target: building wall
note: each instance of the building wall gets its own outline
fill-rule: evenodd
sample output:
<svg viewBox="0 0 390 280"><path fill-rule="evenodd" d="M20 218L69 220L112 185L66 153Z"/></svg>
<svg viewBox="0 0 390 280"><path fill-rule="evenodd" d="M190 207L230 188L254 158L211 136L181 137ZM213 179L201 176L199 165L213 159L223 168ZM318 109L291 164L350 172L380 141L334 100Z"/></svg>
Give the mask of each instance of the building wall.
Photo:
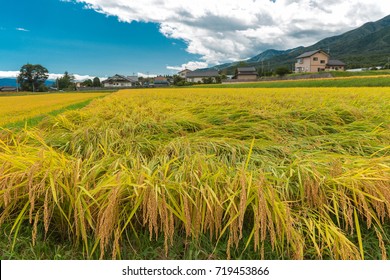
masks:
<svg viewBox="0 0 390 280"><path fill-rule="evenodd" d="M310 64L311 62L310 68L310 72L317 72L324 71L327 63L328 63L329 57L323 53L319 52L310 57Z"/></svg>
<svg viewBox="0 0 390 280"><path fill-rule="evenodd" d="M190 78L186 78L186 80L187 82L198 83L198 82L203 83L203 79L206 77L192 77ZM213 76L213 82L215 82L215 78Z"/></svg>
<svg viewBox="0 0 390 280"><path fill-rule="evenodd" d="M257 79L257 75L253 74L255 75L237 75L237 79L240 80L255 80Z"/></svg>
<svg viewBox="0 0 390 280"><path fill-rule="evenodd" d="M298 59L298 61L295 65L295 71L298 72L309 72L310 70L310 57L305 57L307 58L302 58Z"/></svg>
<svg viewBox="0 0 390 280"><path fill-rule="evenodd" d="M326 69L326 71L345 71L345 67L343 66L330 66L329 68L329 65Z"/></svg>
<svg viewBox="0 0 390 280"><path fill-rule="evenodd" d="M186 78L186 75L190 72L192 71L185 69L187 70L184 70L178 73L179 76L183 78Z"/></svg>
<svg viewBox="0 0 390 280"><path fill-rule="evenodd" d="M106 87L132 87L132 83L130 82L115 82L111 83L105 83L103 84L105 88Z"/></svg>

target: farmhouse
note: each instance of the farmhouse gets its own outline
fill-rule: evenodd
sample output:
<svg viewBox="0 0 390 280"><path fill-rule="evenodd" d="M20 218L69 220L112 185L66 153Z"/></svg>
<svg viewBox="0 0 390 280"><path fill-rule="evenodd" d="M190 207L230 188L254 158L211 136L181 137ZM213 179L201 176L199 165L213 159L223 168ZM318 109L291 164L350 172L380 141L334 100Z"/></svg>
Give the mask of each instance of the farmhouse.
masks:
<svg viewBox="0 0 390 280"><path fill-rule="evenodd" d="M255 67L239 67L238 69L237 67L236 73L234 77L234 79L246 81L251 80L256 80L258 76L258 74Z"/></svg>
<svg viewBox="0 0 390 280"><path fill-rule="evenodd" d="M116 74L112 77L110 77L102 82L104 88L105 87L119 87L117 88L124 87L132 87L137 86L139 85L138 78L139 77L133 76L124 76Z"/></svg>
<svg viewBox="0 0 390 280"><path fill-rule="evenodd" d="M297 61L295 64L295 72L317 72L326 71L345 70L345 63L338 60L334 60L330 59L330 55L322 50L316 50L314 51L306 52L297 57Z"/></svg>
<svg viewBox="0 0 390 280"><path fill-rule="evenodd" d="M339 60L332 60L330 59L327 64L326 66L326 70L329 71L343 71L345 70L345 66L346 64Z"/></svg>
<svg viewBox="0 0 390 280"><path fill-rule="evenodd" d="M158 76L154 78L154 86L157 87L168 87L170 85L168 79L166 77L160 76Z"/></svg>
<svg viewBox="0 0 390 280"><path fill-rule="evenodd" d="M198 83L203 83L207 80L214 83L216 82L216 78L219 77L219 74L217 70L194 70L196 71L188 72L186 75L186 80L187 82Z"/></svg>
<svg viewBox="0 0 390 280"><path fill-rule="evenodd" d="M192 72L192 71L188 69L185 69L183 70L179 72L178 71L178 76L180 76L182 78L186 78L188 73Z"/></svg>

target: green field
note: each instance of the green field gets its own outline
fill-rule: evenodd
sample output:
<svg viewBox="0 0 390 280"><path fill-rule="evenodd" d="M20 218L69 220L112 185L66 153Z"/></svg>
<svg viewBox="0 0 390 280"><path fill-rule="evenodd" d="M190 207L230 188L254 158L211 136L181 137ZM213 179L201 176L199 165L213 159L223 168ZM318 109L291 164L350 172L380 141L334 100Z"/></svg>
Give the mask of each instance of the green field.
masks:
<svg viewBox="0 0 390 280"><path fill-rule="evenodd" d="M353 76L339 77L333 78L311 79L290 80L274 81L262 81L246 83L233 83L219 84L201 85L197 85L197 87L220 88L288 88L307 87L311 87L315 88L320 87L390 87L390 76L383 75L381 76L369 76L371 77L363 76L359 77Z"/></svg>
<svg viewBox="0 0 390 280"><path fill-rule="evenodd" d="M365 71L359 71L355 72L343 71L336 71L332 72L332 76L337 77L341 77L366 76L375 76L386 75L390 75L390 70L369 70Z"/></svg>
<svg viewBox="0 0 390 280"><path fill-rule="evenodd" d="M390 88L383 87L313 88L197 88L131 90L118 92L94 101L86 107L46 118L35 128L17 131L3 129L0 133L0 224L4 237L0 243L0 258L109 259L374 259L387 259L390 249L390 145Z"/></svg>

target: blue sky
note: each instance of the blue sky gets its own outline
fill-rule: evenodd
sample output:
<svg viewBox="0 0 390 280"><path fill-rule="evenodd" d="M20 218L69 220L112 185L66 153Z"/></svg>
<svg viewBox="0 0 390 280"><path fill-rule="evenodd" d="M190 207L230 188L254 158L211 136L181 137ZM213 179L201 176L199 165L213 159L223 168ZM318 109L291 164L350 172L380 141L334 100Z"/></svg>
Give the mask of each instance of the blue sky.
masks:
<svg viewBox="0 0 390 280"><path fill-rule="evenodd" d="M119 22L115 16L107 16L90 9L83 8L83 4L49 0L33 1L29 0L7 1L0 0L1 6L2 14L0 18L0 70L7 71L19 70L24 63L42 64L52 73L62 73L66 71L82 75L105 76L120 73L131 75L135 73L168 73L174 71L166 69L167 65L181 64L186 61L195 60L198 56L185 51L185 43L181 40L168 38L160 33L157 23L145 23L135 22L129 23Z"/></svg>
<svg viewBox="0 0 390 280"><path fill-rule="evenodd" d="M16 1L0 0L0 77L14 76L24 63L41 64L47 68L50 73L61 74L67 71L74 74L104 77L118 73L126 75L139 74L171 74L185 68L194 69L249 58L271 48L282 50L302 46L308 46L323 38L339 34L358 27L368 21L375 21L390 14L390 1L364 0L229 0L52 0L20 0Z"/></svg>

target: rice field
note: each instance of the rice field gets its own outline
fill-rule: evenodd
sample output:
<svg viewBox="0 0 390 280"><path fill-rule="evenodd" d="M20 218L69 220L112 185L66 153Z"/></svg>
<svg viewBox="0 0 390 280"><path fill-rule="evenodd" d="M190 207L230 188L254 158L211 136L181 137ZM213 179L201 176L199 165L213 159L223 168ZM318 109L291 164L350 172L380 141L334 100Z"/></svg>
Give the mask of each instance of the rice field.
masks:
<svg viewBox="0 0 390 280"><path fill-rule="evenodd" d="M191 243L207 237L210 254L224 246L224 259L242 255L246 251L253 251L258 259L269 258L271 252L276 259L387 259L390 252L390 237L384 228L390 218L390 88L355 88L233 88L217 89L203 88L124 90L94 101L86 108L46 118L37 128L19 131L5 130L0 131L0 225L11 224L7 232L13 249L17 244L20 229L27 225L32 228L31 241L34 245L42 232L46 236L54 233L80 250L85 258L127 259L124 248L137 247L144 232L151 241L163 239L163 254L155 258L169 258L173 247L181 240L183 251ZM374 235L376 256L368 248L366 232Z"/></svg>
<svg viewBox="0 0 390 280"><path fill-rule="evenodd" d="M103 93L66 93L62 94L52 94L30 95L6 96L0 97L0 126L4 126L6 124L13 123L26 120L30 118L45 114L50 112L70 105L106 95Z"/></svg>
<svg viewBox="0 0 390 280"><path fill-rule="evenodd" d="M347 88L354 87L390 87L390 75L386 74L382 75L360 76L339 76L331 78L308 79L286 80L265 81L249 82L244 82L220 84L202 85L197 85L198 87L217 88L280 88L309 87L313 88L326 87L343 87ZM344 73L345 75L349 74Z"/></svg>

